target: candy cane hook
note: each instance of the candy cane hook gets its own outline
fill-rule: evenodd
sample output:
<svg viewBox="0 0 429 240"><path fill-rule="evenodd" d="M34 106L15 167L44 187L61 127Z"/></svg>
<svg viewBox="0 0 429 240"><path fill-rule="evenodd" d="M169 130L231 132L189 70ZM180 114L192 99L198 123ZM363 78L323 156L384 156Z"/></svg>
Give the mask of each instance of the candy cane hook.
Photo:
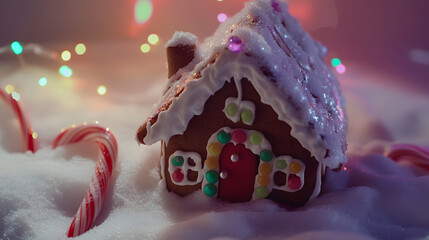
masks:
<svg viewBox="0 0 429 240"><path fill-rule="evenodd" d="M117 162L118 148L116 140L112 132L108 129L95 124L85 124L78 126L74 126L64 130L58 135L53 144L53 148L80 142L92 142L97 143L99 152L96 168L88 189L82 202L67 232L67 237L75 237L81 235L89 229L98 215L103 204L110 182L111 176Z"/></svg>
<svg viewBox="0 0 429 240"><path fill-rule="evenodd" d="M19 121L20 126L26 147L26 149L32 151L33 153L37 151L38 143L37 133L33 130L31 126L27 120L18 102L13 98L11 94L8 94L1 89L0 90L0 97L9 105L10 105Z"/></svg>

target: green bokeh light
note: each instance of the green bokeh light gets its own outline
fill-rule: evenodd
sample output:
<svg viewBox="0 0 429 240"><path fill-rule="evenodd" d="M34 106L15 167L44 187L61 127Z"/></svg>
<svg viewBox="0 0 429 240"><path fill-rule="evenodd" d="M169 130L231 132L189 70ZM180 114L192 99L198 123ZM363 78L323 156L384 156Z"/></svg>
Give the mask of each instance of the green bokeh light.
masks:
<svg viewBox="0 0 429 240"><path fill-rule="evenodd" d="M73 72L68 66L64 65L59 68L59 73L64 76L67 77L71 77L73 73Z"/></svg>
<svg viewBox="0 0 429 240"><path fill-rule="evenodd" d="M153 8L152 2L149 0L138 0L135 5L134 13L135 15L135 19L138 24L142 24L148 21L151 16L152 16Z"/></svg>
<svg viewBox="0 0 429 240"><path fill-rule="evenodd" d="M21 54L23 52L23 48L21 44L17 41L15 41L11 44L11 48L13 52L17 55Z"/></svg>
<svg viewBox="0 0 429 240"><path fill-rule="evenodd" d="M338 58L333 58L331 61L332 66L336 67L341 64L341 60Z"/></svg>

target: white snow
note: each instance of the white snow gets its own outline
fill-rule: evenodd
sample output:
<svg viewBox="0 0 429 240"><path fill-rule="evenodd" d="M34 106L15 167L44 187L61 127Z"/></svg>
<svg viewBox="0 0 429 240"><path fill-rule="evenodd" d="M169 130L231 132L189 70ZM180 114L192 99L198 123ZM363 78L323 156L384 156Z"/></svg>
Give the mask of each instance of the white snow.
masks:
<svg viewBox="0 0 429 240"><path fill-rule="evenodd" d="M115 68L84 63L72 65L75 76L68 80L58 76L55 69L31 66L13 69L1 75L0 86L10 83L14 84L21 94L21 101L41 139L41 149L34 154L21 152L21 136L12 111L0 100L0 239L65 239L65 233L83 197L95 167L94 146L82 144L72 147L51 149L50 144L61 128L80 123L98 121L113 131L119 143L119 159L111 187L104 205L94 227L77 239L355 239L410 239L429 237L429 177L416 170L401 166L380 155L371 155L368 146L381 141L385 143L403 141L429 146L429 96L420 95L403 88L396 88L391 84L380 85L377 80L395 80L386 74L377 75L363 70L354 73L355 65L347 65L348 72L340 78L347 102L347 112L349 119L349 145L347 170L337 173L329 171L320 196L303 207L292 209L267 200L236 204L226 203L207 198L201 191L187 197L181 197L166 191L158 173L159 143L149 147L136 144L135 132L160 97L167 76L162 60L156 54L163 55L163 50L149 57L142 68L142 62L117 59L111 63ZM116 45L89 48L100 56L109 49L134 47ZM96 85L102 83L109 88L106 96L95 95ZM48 77L48 85L44 87L37 86L37 80L42 76ZM120 80L117 76L126 76Z"/></svg>
<svg viewBox="0 0 429 240"><path fill-rule="evenodd" d="M196 47L198 44L198 39L194 34L186 32L176 31L173 36L172 39L169 40L165 46L166 48L169 47L175 47L180 45L189 46L195 45Z"/></svg>

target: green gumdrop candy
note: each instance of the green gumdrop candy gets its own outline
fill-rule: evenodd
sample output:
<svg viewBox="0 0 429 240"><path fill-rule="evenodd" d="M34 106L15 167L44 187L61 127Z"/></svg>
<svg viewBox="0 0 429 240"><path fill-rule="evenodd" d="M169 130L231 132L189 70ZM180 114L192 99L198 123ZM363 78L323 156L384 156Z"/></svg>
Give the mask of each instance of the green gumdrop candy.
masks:
<svg viewBox="0 0 429 240"><path fill-rule="evenodd" d="M244 123L248 123L252 122L253 118L253 114L251 110L247 109L244 109L241 113L241 118Z"/></svg>
<svg viewBox="0 0 429 240"><path fill-rule="evenodd" d="M217 189L215 185L211 184L207 184L204 189L205 194L210 197L214 196L217 192Z"/></svg>
<svg viewBox="0 0 429 240"><path fill-rule="evenodd" d="M266 198L268 196L269 192L267 187L259 187L255 189L255 193L257 197L263 199L261 198Z"/></svg>
<svg viewBox="0 0 429 240"><path fill-rule="evenodd" d="M272 152L269 150L263 150L260 155L261 160L265 162L268 162L272 160L273 156Z"/></svg>
<svg viewBox="0 0 429 240"><path fill-rule="evenodd" d="M237 114L238 108L237 104L233 103L230 103L227 107L227 112L229 116L235 116Z"/></svg>
<svg viewBox="0 0 429 240"><path fill-rule="evenodd" d="M218 141L223 144L227 143L229 142L231 138L231 134L230 133L226 133L226 132L222 130L218 133L217 137Z"/></svg>
<svg viewBox="0 0 429 240"><path fill-rule="evenodd" d="M260 145L262 142L263 138L262 134L261 134L258 132L253 132L252 134L251 132L250 139L249 137L251 143L254 145Z"/></svg>
<svg viewBox="0 0 429 240"><path fill-rule="evenodd" d="M184 158L181 156L175 156L175 158L174 156L172 160L173 164L173 165L178 166L178 167L183 165L184 161Z"/></svg>
<svg viewBox="0 0 429 240"><path fill-rule="evenodd" d="M206 178L208 182L213 184L218 182L219 178L217 171L211 170L206 173Z"/></svg>

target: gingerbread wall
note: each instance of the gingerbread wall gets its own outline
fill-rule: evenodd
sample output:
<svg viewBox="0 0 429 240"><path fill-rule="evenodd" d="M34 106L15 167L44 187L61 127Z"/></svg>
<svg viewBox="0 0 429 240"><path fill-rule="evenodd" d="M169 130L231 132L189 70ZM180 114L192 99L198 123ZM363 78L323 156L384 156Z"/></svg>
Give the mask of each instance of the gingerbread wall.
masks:
<svg viewBox="0 0 429 240"><path fill-rule="evenodd" d="M176 135L171 137L165 149L165 162L164 175L166 179L168 189L183 196L201 189L201 183L191 186L178 186L173 183L168 171L168 158L177 150L181 150L187 152L195 152L199 153L204 161L207 155L206 148L207 142L211 135L221 128L226 126L232 128L252 129L263 133L265 137L272 145L272 150L275 155L289 155L304 162L306 166L305 171L305 178L303 188L296 192L286 192L273 189L273 190L267 198L282 202L286 202L295 205L303 205L309 198L312 195L316 182L318 162L313 158L308 150L304 149L298 141L290 135L290 126L284 122L278 120L278 116L269 105L261 103L260 97L250 82L246 79L241 80L243 92L242 100L247 100L253 102L256 106L254 123L250 126L240 121L235 123L228 119L223 112L225 101L228 97L237 97L237 89L232 78L230 82L226 82L224 86L212 96L206 102L203 114L193 117L189 123L187 128L183 135Z"/></svg>

